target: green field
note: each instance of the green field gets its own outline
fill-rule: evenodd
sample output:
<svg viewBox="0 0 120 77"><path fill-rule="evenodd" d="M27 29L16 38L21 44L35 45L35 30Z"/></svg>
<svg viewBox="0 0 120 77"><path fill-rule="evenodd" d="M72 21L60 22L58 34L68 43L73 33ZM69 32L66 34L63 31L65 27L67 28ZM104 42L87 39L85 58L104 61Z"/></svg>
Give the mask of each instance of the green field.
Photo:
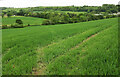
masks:
<svg viewBox="0 0 120 77"><path fill-rule="evenodd" d="M56 11L55 12L62 13L68 13L81 14L82 13L83 14L87 12L78 12L66 11ZM33 11L33 13L41 13L45 11L43 11ZM46 11L49 13L50 12L54 12L54 11Z"/></svg>
<svg viewBox="0 0 120 77"><path fill-rule="evenodd" d="M2 18L2 23L3 25L7 25L14 24L16 20L17 19L21 19L22 20L24 25L29 25L27 24L34 25L40 25L41 24L43 20L46 20L41 18L30 17L18 16L13 16L11 17L6 17Z"/></svg>
<svg viewBox="0 0 120 77"><path fill-rule="evenodd" d="M78 12L66 11L55 11L58 12L69 13L79 14L83 14L87 12Z"/></svg>
<svg viewBox="0 0 120 77"><path fill-rule="evenodd" d="M110 19L106 19L87 22L85 22L70 24L53 25L45 26L35 26L22 28L14 29L6 29L2 30L2 55L3 53L2 62L2 71L3 75L21 75L19 74L26 75L30 74L39 75L90 75L118 75L118 46L118 27L117 22L118 24L118 20L117 18L114 18Z"/></svg>

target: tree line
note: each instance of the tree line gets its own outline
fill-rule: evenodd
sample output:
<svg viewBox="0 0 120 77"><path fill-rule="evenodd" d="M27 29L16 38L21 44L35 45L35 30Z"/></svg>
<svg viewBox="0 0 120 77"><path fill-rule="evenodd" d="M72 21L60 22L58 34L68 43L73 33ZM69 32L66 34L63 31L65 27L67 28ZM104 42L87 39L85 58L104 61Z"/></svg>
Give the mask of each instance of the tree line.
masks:
<svg viewBox="0 0 120 77"><path fill-rule="evenodd" d="M99 13L103 12L112 13L117 13L118 11L118 5L110 4L104 4L101 6L86 6L88 5L80 6L73 6L75 5L70 6L58 7L36 7L30 8L34 11L44 11L42 10L47 11L51 11L49 10L58 11L67 11L80 12L90 12Z"/></svg>
<svg viewBox="0 0 120 77"><path fill-rule="evenodd" d="M27 8L22 8L18 11L16 11L17 7L16 10L14 7L14 10L8 11L3 11L10 8L2 7L2 15L3 17L6 13L8 16L15 15L20 15L24 16L26 14L30 14L34 12L35 11L40 11L44 12L49 11L65 11L80 12L84 12L97 14L102 13L110 13L108 14L113 13L117 13L120 9L119 10L119 5L109 4L104 4L101 6L86 6L88 5L80 6L76 6L72 5L74 6L69 6L59 7L61 6L57 7L33 7L29 8L31 7Z"/></svg>
<svg viewBox="0 0 120 77"><path fill-rule="evenodd" d="M5 14L9 17L13 15L24 16L26 16L35 17L48 19L46 21L45 19L41 25L48 25L63 24L72 23L85 22L89 21L102 19L111 18L117 17L117 15L113 15L110 13L117 13L120 9L118 6L118 5L109 4L105 4L102 6L89 6L77 7L73 6L59 7L40 7L26 8L28 9L22 8L18 10L20 11L15 10L5 11L2 12L2 16L3 18ZM87 13L79 13L77 14L73 12L74 13L70 12L60 12L56 10L65 11L84 11ZM95 15L96 13L100 13L98 12L104 12L104 14L100 15L102 14ZM16 27L15 25L19 25L21 28L21 24L14 24L11 26ZM36 13L33 11L39 11L42 10L42 12L38 12ZM51 11L53 12L50 11L50 10L55 10L56 12ZM2 8L4 10L9 8ZM30 27L30 24L29 25ZM22 26L23 28L23 25Z"/></svg>
<svg viewBox="0 0 120 77"><path fill-rule="evenodd" d="M89 21L102 19L111 18L117 17L117 15L108 15L110 14L104 15L95 15L91 13L79 13L81 14L69 13L70 12L66 13L52 12L47 13L49 12L46 12L42 13L34 13L31 15L29 16L35 17L44 18L48 20L44 20L42 24L43 25L48 25L63 24L72 23L85 22Z"/></svg>

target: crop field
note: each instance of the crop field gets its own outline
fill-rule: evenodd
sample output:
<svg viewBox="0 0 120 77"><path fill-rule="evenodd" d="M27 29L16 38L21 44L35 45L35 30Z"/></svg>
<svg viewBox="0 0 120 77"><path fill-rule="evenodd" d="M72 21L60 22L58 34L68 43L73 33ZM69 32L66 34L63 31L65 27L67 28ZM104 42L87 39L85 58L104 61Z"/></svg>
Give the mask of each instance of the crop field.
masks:
<svg viewBox="0 0 120 77"><path fill-rule="evenodd" d="M22 28L12 29L6 29L2 30L2 71L3 75L31 75L118 75L118 46L118 27L117 22L118 24L118 19L116 18L112 18L110 19L106 19L93 21L77 23L69 24L61 24L45 26L34 26Z"/></svg>
<svg viewBox="0 0 120 77"><path fill-rule="evenodd" d="M21 19L22 20L24 25L29 25L27 24L34 25L40 25L41 24L43 20L46 20L41 18L30 17L18 16L13 16L11 17L6 17L2 18L2 23L3 25L7 25L14 24L16 20L17 19Z"/></svg>

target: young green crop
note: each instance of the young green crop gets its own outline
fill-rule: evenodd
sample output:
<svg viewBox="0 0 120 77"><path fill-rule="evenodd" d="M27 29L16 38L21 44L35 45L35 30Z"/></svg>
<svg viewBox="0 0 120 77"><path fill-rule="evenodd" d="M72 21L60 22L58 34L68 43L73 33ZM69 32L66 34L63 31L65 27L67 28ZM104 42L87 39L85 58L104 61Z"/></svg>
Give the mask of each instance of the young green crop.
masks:
<svg viewBox="0 0 120 77"><path fill-rule="evenodd" d="M54 55L49 55L47 51L50 51L46 49L48 48L42 50L45 50L45 54L43 57L45 61L49 63L51 60L48 59L52 59L54 58L49 56L53 56L60 55L55 53L56 52L62 53L66 51L66 52L74 46L81 42L81 41L85 39L91 35L113 25L117 23L117 19L115 18L111 19L109 19L93 21L80 23L68 24L57 25L45 26L28 27L17 29L8 29L2 30L3 35L2 38L3 43L2 44L2 52L3 56L2 63L3 61L2 67L3 71L3 75L12 75L10 74L17 75L22 75L31 74L34 67L37 67L37 63L38 57L36 56L41 55L36 52L41 52L36 50L39 49L40 49L45 47L53 43L57 43L58 46L59 47L60 44L61 46L61 48L65 48L67 49L63 49L63 51L59 48L57 48L61 51L55 50L55 47L57 47L57 46L51 45L51 48L53 48L51 52L51 54L54 53ZM50 67L52 63L50 65L46 65L48 70L52 68ZM62 41L64 41L64 47L62 47ZM84 34L86 35L82 35L83 32L89 32ZM54 74L57 74L58 71L57 70ZM63 73L60 71L59 70L59 74ZM49 74L52 74L54 73L52 72ZM71 37L71 40L67 40L70 39ZM63 70L66 71L64 68ZM71 41L74 40L76 41ZM46 58L49 57L51 58ZM56 59L55 62L57 59L56 57ZM62 65L57 65L60 66ZM73 71L75 70L70 70ZM72 66L74 66L73 64ZM62 68L60 69L62 70ZM63 59L64 61L64 58Z"/></svg>
<svg viewBox="0 0 120 77"><path fill-rule="evenodd" d="M94 37L93 37L85 42L78 48L77 48L73 50L68 50L65 55L63 55L59 57L53 62L47 65L48 73L48 74L71 75L118 75L118 44L118 34L117 29L118 29L117 25L113 25L113 26L101 32L97 35Z"/></svg>

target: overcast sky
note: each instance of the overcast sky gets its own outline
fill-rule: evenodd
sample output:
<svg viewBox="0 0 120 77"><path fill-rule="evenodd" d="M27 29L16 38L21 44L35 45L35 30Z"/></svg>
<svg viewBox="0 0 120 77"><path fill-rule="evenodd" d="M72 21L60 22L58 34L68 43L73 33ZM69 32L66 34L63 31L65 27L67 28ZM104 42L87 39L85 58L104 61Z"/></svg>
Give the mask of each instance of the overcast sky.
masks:
<svg viewBox="0 0 120 77"><path fill-rule="evenodd" d="M28 7L43 6L69 6L73 5L78 6L88 5L91 6L101 6L103 4L118 4L118 3L120 0L0 0L0 7Z"/></svg>

